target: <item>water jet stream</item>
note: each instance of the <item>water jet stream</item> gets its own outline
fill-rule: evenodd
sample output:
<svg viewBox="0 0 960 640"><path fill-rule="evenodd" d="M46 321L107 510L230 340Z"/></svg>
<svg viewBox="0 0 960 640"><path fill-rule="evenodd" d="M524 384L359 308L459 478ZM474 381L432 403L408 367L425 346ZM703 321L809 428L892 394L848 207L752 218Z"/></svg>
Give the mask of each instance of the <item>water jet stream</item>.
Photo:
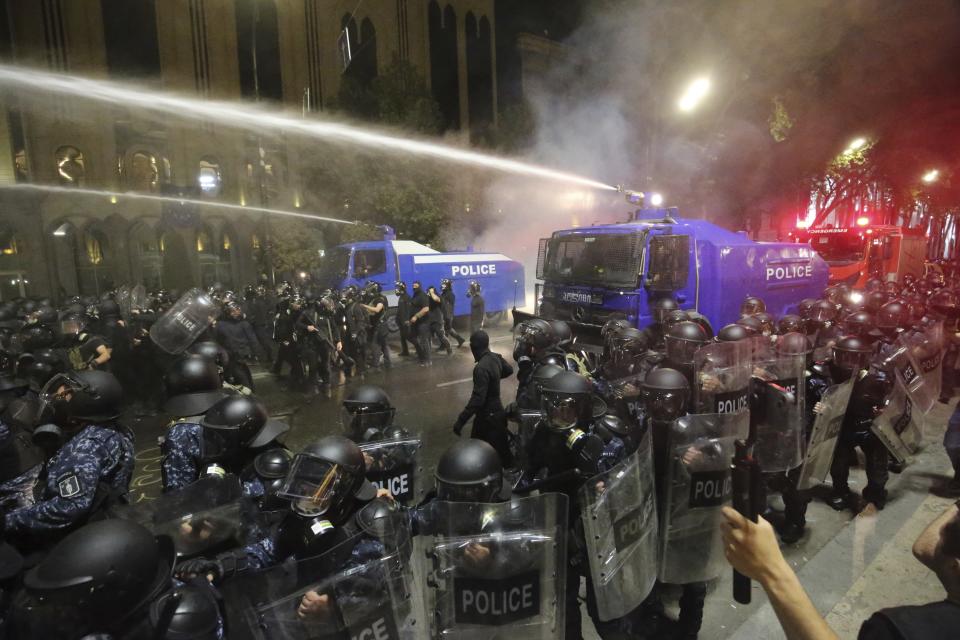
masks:
<svg viewBox="0 0 960 640"><path fill-rule="evenodd" d="M275 209L253 206L245 206L215 201L198 200L173 196L162 196L137 192L119 192L71 187L64 187L38 184L22 183L10 185L0 185L0 191L20 191L54 193L60 193L74 195L120 199L125 198L177 204L189 204L204 207L210 207L237 211L250 212L301 218L316 221L352 225L358 225L360 222L343 220L329 217L279 209Z"/></svg>
<svg viewBox="0 0 960 640"><path fill-rule="evenodd" d="M494 170L535 177L604 190L616 190L616 187L584 177L514 160L452 147L446 145L378 133L346 124L291 117L233 103L204 100L138 88L128 88L119 83L69 76L9 65L0 65L0 84L109 103L121 108L135 107L176 117L214 122L255 131L271 130L300 133L313 138L346 141L374 149L396 151L447 160Z"/></svg>

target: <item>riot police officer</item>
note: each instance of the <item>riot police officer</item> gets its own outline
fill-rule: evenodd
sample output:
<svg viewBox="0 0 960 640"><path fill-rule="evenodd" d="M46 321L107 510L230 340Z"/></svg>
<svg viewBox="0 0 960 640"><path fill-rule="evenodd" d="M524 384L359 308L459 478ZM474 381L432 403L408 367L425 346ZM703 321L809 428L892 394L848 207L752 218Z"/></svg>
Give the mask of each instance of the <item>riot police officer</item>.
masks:
<svg viewBox="0 0 960 640"><path fill-rule="evenodd" d="M470 348L476 363L473 372L473 389L469 400L453 425L453 431L459 436L465 424L473 417L471 437L486 441L496 449L504 466L509 467L513 466L513 455L510 448L507 419L500 396L500 381L513 373L513 369L500 354L490 351L489 346L489 336L481 329L470 336Z"/></svg>
<svg viewBox="0 0 960 640"><path fill-rule="evenodd" d="M664 337L667 326L667 318L672 312L680 310L679 303L672 297L662 297L657 299L653 306L653 323L643 329L647 343L652 348L656 350L663 350Z"/></svg>
<svg viewBox="0 0 960 640"><path fill-rule="evenodd" d="M848 487L849 468L855 459L855 448L859 446L863 451L866 458L867 484L862 493L863 500L872 503L880 510L885 506L889 456L886 448L869 427L882 409L889 391L891 382L883 372L867 369L872 351L871 345L860 338L851 336L839 340L833 348L833 358L829 365L833 382L843 382L853 377L855 381L851 398L845 417L830 472L833 484L833 491L828 501L829 505L836 510L850 509L859 512L859 502Z"/></svg>
<svg viewBox="0 0 960 640"><path fill-rule="evenodd" d="M180 577L207 576L214 582L226 581L236 575L277 565L288 558L303 559L323 554L361 532L357 519L357 514L377 497L376 487L365 478L365 462L361 451L355 443L342 436L327 436L308 445L296 455L278 495L290 499L290 510L266 537L245 547L220 554L214 558L198 558L181 563L176 569ZM358 562L383 556L383 545L364 539L350 554Z"/></svg>
<svg viewBox="0 0 960 640"><path fill-rule="evenodd" d="M275 440L290 429L289 424L269 418L266 409L262 403L250 396L232 395L222 399L205 411L197 422L177 422L167 433L161 448L164 492L186 486L205 474L218 473L217 469L240 475L263 451L283 447ZM255 482L244 486L245 495L256 496L262 495L262 483Z"/></svg>
<svg viewBox="0 0 960 640"><path fill-rule="evenodd" d="M49 421L47 436L59 438L60 446L41 470L36 503L4 514L6 531L17 538L19 544L43 545L87 521L91 516L123 498L128 491L134 465L134 438L129 429L118 423L122 393L120 384L112 374L100 371L85 371L59 375L50 380L41 394L42 416Z"/></svg>
<svg viewBox="0 0 960 640"><path fill-rule="evenodd" d="M401 348L400 356L405 357L409 357L409 351L408 342L415 342L415 337L412 335L410 326L407 322L411 315L410 310L411 299L407 291L406 284L398 280L395 284L395 292L398 298L397 303L396 318L399 329L399 333Z"/></svg>
<svg viewBox="0 0 960 640"><path fill-rule="evenodd" d="M380 353L373 352L374 366L380 366L380 359L386 369L391 368L391 356L387 341L389 331L386 321L386 316L389 306L387 298L382 293L382 288L378 282L368 282L364 289L365 301L362 306L370 316L369 342L376 346Z"/></svg>
<svg viewBox="0 0 960 640"><path fill-rule="evenodd" d="M32 432L36 425L37 403L21 397L28 388L26 381L14 378L5 373L0 373L0 503L7 509L29 506L33 501L33 489L46 457L45 452L32 438ZM39 364L34 362L30 367Z"/></svg>
<svg viewBox="0 0 960 640"><path fill-rule="evenodd" d="M483 329L485 318L485 301L482 295L482 288L479 282L473 280L469 282L467 295L470 299L471 303L470 307L471 329L471 334L478 330Z"/></svg>
<svg viewBox="0 0 960 640"><path fill-rule="evenodd" d="M342 421L346 436L355 442L360 443L383 439L385 431L392 426L397 411L388 395L380 386L363 384L352 387L344 399L342 405L344 411Z"/></svg>
<svg viewBox="0 0 960 640"><path fill-rule="evenodd" d="M442 301L441 308L443 317L444 329L447 335L451 336L458 342L458 348L463 346L465 342L464 338L455 330L454 325L456 296L453 290L452 281L448 278L441 279L441 289L440 296Z"/></svg>
<svg viewBox="0 0 960 640"><path fill-rule="evenodd" d="M766 312L766 307L765 303L760 297L749 295L745 297L740 306L740 313L741 317L754 315L758 313Z"/></svg>
<svg viewBox="0 0 960 640"><path fill-rule="evenodd" d="M231 302L225 305L225 313L215 324L215 333L217 340L227 351L229 355L229 364L225 367L224 374L226 379L235 384L239 384L252 390L254 389L253 380L247 362L256 358L261 352L258 340L251 324L244 316L241 306L236 302Z"/></svg>
<svg viewBox="0 0 960 640"><path fill-rule="evenodd" d="M430 300L419 281L414 281L412 285L413 289L413 295L410 302L410 316L405 320L416 338L414 342L418 357L419 365L424 366L432 365L432 351L430 343L430 321L428 317L430 310Z"/></svg>
<svg viewBox="0 0 960 640"><path fill-rule="evenodd" d="M502 502L510 498L511 488L504 480L501 457L489 443L474 438L456 442L447 448L441 456L435 470L435 487L425 501L435 498L447 502L485 503Z"/></svg>
<svg viewBox="0 0 960 640"><path fill-rule="evenodd" d="M684 373L692 387L693 381L694 357L698 349L709 341L707 334L703 327L695 322L680 322L669 329L665 337L665 359L661 366L671 368Z"/></svg>
<svg viewBox="0 0 960 640"><path fill-rule="evenodd" d="M297 342L296 323L303 307L303 299L298 296L294 296L279 310L275 318L273 340L278 343L278 351L272 370L275 375L280 375L284 364L289 364L292 385L297 386L301 383L304 375L302 363Z"/></svg>
<svg viewBox="0 0 960 640"><path fill-rule="evenodd" d="M370 327L370 315L359 299L359 289L354 285L349 285L342 293L342 300L346 322L346 332L343 337L344 347L354 362L352 366L348 367L344 372L347 378L351 378L355 374L364 375L367 364L368 334Z"/></svg>
<svg viewBox="0 0 960 640"><path fill-rule="evenodd" d="M218 596L209 585L201 583L177 584L172 578L175 554L171 540L165 536L155 536L142 525L126 520L113 519L91 523L66 536L40 563L25 574L23 590L15 596L8 638L59 638L65 640L85 638L138 638L212 640L223 637L224 622Z"/></svg>
<svg viewBox="0 0 960 640"><path fill-rule="evenodd" d="M515 330L515 340L513 358L518 365L517 374L518 381L517 398L517 403L522 406L524 395L536 369L552 359L552 363L564 367L565 361L564 354L557 348L557 338L552 325L547 321L537 318L533 318L520 323Z"/></svg>
<svg viewBox="0 0 960 640"><path fill-rule="evenodd" d="M296 325L299 344L305 347L308 361L308 381L307 390L319 391L320 384L329 391L332 381L332 371L331 366L336 356L342 353L343 347L340 330L335 316L336 303L332 295L327 294L315 301L311 308L306 309L297 317Z"/></svg>

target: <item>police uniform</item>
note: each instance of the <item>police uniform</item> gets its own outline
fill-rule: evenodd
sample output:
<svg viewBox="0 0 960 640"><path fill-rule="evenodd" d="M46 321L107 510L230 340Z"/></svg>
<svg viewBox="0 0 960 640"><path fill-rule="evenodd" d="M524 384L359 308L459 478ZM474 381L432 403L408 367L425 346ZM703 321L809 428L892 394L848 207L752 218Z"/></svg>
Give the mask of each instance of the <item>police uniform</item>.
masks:
<svg viewBox="0 0 960 640"><path fill-rule="evenodd" d="M374 345L378 348L383 359L383 363L386 368L391 368L391 355L387 342L387 338L389 331L385 319L389 304L387 299L382 293L378 293L370 299L366 306L375 307L382 304L382 309L378 312L374 313L370 313L370 324L369 335ZM376 367L377 354L373 353L373 359Z"/></svg>
<svg viewBox="0 0 960 640"><path fill-rule="evenodd" d="M451 286L442 290L440 294L441 300L444 329L447 334L457 340L458 346L462 346L465 341L463 337L457 333L453 325L455 309L455 303L456 297Z"/></svg>
<svg viewBox="0 0 960 640"><path fill-rule="evenodd" d="M30 442L30 435L15 427L11 427L0 420L0 506L4 511L23 508L34 504L33 490L44 462L44 457L41 450Z"/></svg>
<svg viewBox="0 0 960 640"><path fill-rule="evenodd" d="M471 334L478 330L483 329L485 317L485 301L480 292L476 292L471 298Z"/></svg>
<svg viewBox="0 0 960 640"><path fill-rule="evenodd" d="M40 475L39 495L35 505L6 513L5 522L7 532L18 535L61 532L82 523L112 497L119 497L127 494L134 467L134 438L132 433L124 427L89 424L75 435L47 462Z"/></svg>

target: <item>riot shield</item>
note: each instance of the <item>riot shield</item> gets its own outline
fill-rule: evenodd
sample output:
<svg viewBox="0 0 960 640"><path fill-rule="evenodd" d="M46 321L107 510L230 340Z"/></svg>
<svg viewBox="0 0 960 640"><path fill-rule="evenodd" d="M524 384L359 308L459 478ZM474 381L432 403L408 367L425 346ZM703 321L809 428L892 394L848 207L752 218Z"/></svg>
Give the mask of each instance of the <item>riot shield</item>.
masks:
<svg viewBox="0 0 960 640"><path fill-rule="evenodd" d="M151 339L158 347L170 354L179 354L188 348L203 331L207 329L216 318L219 312L215 301L196 287L186 293L162 316L151 326L149 331Z"/></svg>
<svg viewBox="0 0 960 640"><path fill-rule="evenodd" d="M822 412L816 416L803 460L803 464L798 482L798 489L805 490L819 484L823 484L831 466L834 453L855 381L852 378L842 384L830 386L821 398Z"/></svg>
<svg viewBox="0 0 960 640"><path fill-rule="evenodd" d="M894 383L892 392L882 412L872 423L871 430L880 440L898 462L905 463L910 456L918 450L923 438L922 423L922 413L915 405L898 376Z"/></svg>
<svg viewBox="0 0 960 640"><path fill-rule="evenodd" d="M618 417L635 427L642 425L643 417L642 385L644 376L635 375L614 380L609 383L609 391L605 396L608 405Z"/></svg>
<svg viewBox="0 0 960 640"><path fill-rule="evenodd" d="M745 412L750 408L748 398L751 370L752 344L748 341L710 343L700 348L694 356L695 380L693 394L696 413L707 414L723 414Z"/></svg>
<svg viewBox="0 0 960 640"><path fill-rule="evenodd" d="M423 470L421 459L422 442L419 437L405 438L375 441L358 445L364 455L366 466L366 478L382 489L387 489L396 501L409 507L421 501L424 493Z"/></svg>
<svg viewBox="0 0 960 640"><path fill-rule="evenodd" d="M805 378L805 357L801 355L791 356L778 354L768 338L758 338L753 341L753 375L751 395L750 419L756 430L756 440L754 454L763 472L779 472L789 470L801 465L804 436Z"/></svg>
<svg viewBox="0 0 960 640"><path fill-rule="evenodd" d="M133 308L131 296L131 287L127 286L120 286L115 293L115 300L120 310L122 317L126 319L129 318L131 310Z"/></svg>
<svg viewBox="0 0 960 640"><path fill-rule="evenodd" d="M230 637L247 637L262 640L381 638L385 640L412 640L423 636L417 633L423 626L423 609L416 605L409 536L404 540L380 540L361 534L350 538L322 555L285 563L267 571L246 576L225 585L228 614L231 624Z"/></svg>
<svg viewBox="0 0 960 640"><path fill-rule="evenodd" d="M130 292L131 304L131 308L141 310L146 309L148 300L146 289L143 284L139 284L131 288Z"/></svg>
<svg viewBox="0 0 960 640"><path fill-rule="evenodd" d="M534 497L517 498L505 503L474 503L432 502L422 509L423 525L419 541L424 547L418 556L424 564L422 585L426 590L424 600L433 617L430 621L430 637L473 640L497 638L540 639L563 637L568 507L567 498L564 494L548 493Z"/></svg>
<svg viewBox="0 0 960 640"><path fill-rule="evenodd" d="M833 347L836 343L843 335L838 325L830 325L819 330L813 338L814 345L813 358L817 362L829 359L832 355Z"/></svg>
<svg viewBox="0 0 960 640"><path fill-rule="evenodd" d="M607 472L589 479L580 490L579 500L582 510L581 516L589 558L590 571L600 619L610 620L622 617L639 605L647 596L655 583L657 575L658 531L651 437L648 431L637 451Z"/></svg>
<svg viewBox="0 0 960 640"><path fill-rule="evenodd" d="M710 580L720 575L725 566L720 529L721 507L730 503L732 495L731 464L735 452L734 443L743 436L738 414L692 414L676 420L671 429L668 465L662 493L659 580L671 584L683 584Z"/></svg>
<svg viewBox="0 0 960 640"><path fill-rule="evenodd" d="M914 381L908 384L905 377L905 386L915 406L925 413L929 412L940 395L942 383L942 362L946 348L942 321L931 321L927 319L914 331L901 336L900 340L908 350L922 384Z"/></svg>
<svg viewBox="0 0 960 640"><path fill-rule="evenodd" d="M219 476L212 475L200 479L178 490L163 494L159 498L130 505L119 506L111 510L111 516L136 521L157 534L171 536L180 559L242 545L265 531L253 500L243 497L241 482L235 475Z"/></svg>

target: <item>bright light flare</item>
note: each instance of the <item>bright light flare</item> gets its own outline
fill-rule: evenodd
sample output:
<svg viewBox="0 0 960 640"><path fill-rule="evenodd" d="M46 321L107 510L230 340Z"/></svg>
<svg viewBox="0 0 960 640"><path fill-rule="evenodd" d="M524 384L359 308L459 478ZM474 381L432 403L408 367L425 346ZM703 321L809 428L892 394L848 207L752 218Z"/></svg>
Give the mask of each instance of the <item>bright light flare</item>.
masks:
<svg viewBox="0 0 960 640"><path fill-rule="evenodd" d="M711 87L711 80L706 77L701 77L692 81L682 95L677 104L678 108L681 112L689 113L698 107L705 97L709 94Z"/></svg>
<svg viewBox="0 0 960 640"><path fill-rule="evenodd" d="M854 304L858 304L862 302L864 298L862 293L856 291L852 291L849 296L849 300Z"/></svg>
<svg viewBox="0 0 960 640"><path fill-rule="evenodd" d="M925 173L922 177L922 181L927 184L931 184L937 181L939 177L939 170L935 169L931 169Z"/></svg>
<svg viewBox="0 0 960 640"><path fill-rule="evenodd" d="M846 154L851 154L865 147L867 143L867 139L862 137L858 137L851 141L845 151Z"/></svg>
<svg viewBox="0 0 960 640"><path fill-rule="evenodd" d="M650 201L651 205L655 206L659 206L663 204L664 199L661 193L653 193L650 197Z"/></svg>
<svg viewBox="0 0 960 640"><path fill-rule="evenodd" d="M856 224L859 226L865 226L869 224L871 220L867 217L863 216L856 218Z"/></svg>

